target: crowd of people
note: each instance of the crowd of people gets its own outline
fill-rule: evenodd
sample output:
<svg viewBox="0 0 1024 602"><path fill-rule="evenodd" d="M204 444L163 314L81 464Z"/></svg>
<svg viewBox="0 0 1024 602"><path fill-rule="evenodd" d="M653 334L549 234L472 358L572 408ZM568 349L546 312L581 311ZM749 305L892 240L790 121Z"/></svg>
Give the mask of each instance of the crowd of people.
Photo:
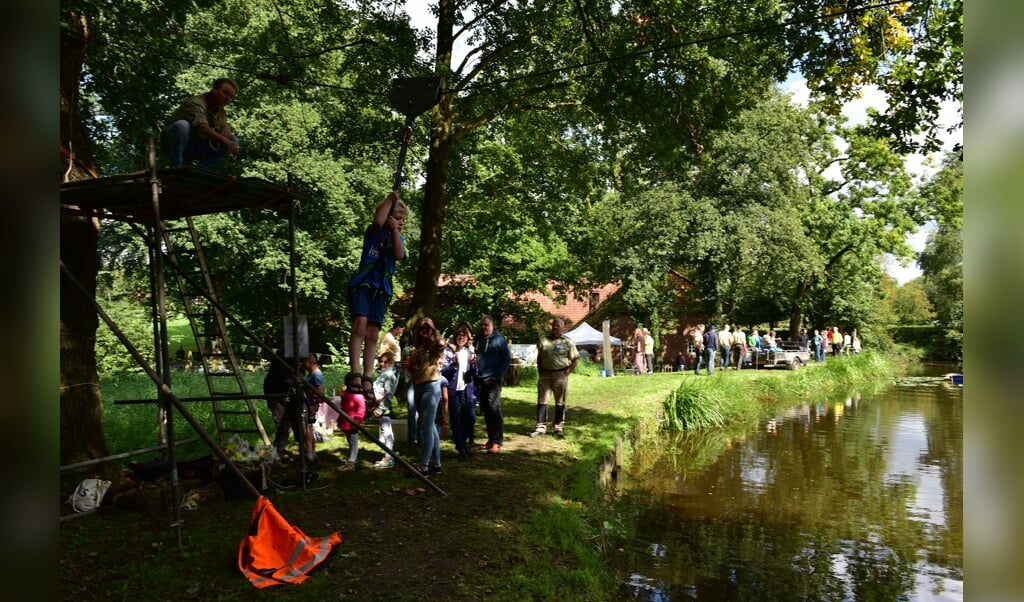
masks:
<svg viewBox="0 0 1024 602"><path fill-rule="evenodd" d="M697 375L703 367L707 374L712 374L715 368L740 370L750 361L752 353L757 351L776 352L783 350L783 344L775 330L770 329L763 331L753 327L747 334L739 324L724 325L720 333L715 325L696 324L687 340L690 353L678 352L674 365L677 371L685 370L689 366ZM803 327L798 331L793 342L799 350L811 353L816 361L823 362L827 353L835 356L860 353L861 341L856 329L851 332L841 332L837 326L831 329L813 330L813 337Z"/></svg>
<svg viewBox="0 0 1024 602"><path fill-rule="evenodd" d="M339 402L346 417L339 415L338 428L346 435L349 454L337 470L345 472L356 468L359 452L359 426L366 418L377 421L385 454L371 466L380 470L395 467L393 417L401 411L396 402L404 388L408 391L407 420L411 444L420 446L414 469L426 477L442 472L441 438L452 441L458 461L466 461L478 453L495 454L502 453L505 435L501 401L502 386L512 362L511 348L490 315L483 315L475 328L468 322L459 323L446 338L430 318L420 318L404 349L399 343L404 329L397 325L382 336L375 359L378 370L371 389L365 385L363 370L348 370ZM313 430L321 401L315 392L323 394L323 378L313 354L299 362L308 387L298 386L288 357L271 363L263 385L276 425L274 442L279 454L286 456L289 434L293 434L307 463L317 463ZM549 422L556 437L564 436L569 375L576 367L579 355L574 343L564 335L564 321L553 319L549 331L541 336L537 344L539 377L538 382L537 423L532 437L547 434ZM478 411L484 417L486 441L477 447L475 434ZM555 409L550 419L548 409L552 401Z"/></svg>
<svg viewBox="0 0 1024 602"><path fill-rule="evenodd" d="M395 436L391 421L401 410L396 400L406 395L405 413L410 441L421 449L414 469L426 477L442 473L441 441L451 440L458 461L466 461L478 453L501 454L504 444L504 422L501 403L502 386L512 361L510 346L491 316L483 315L476 326L461 321L446 338L429 317L420 318L404 349L400 343L405 329L400 323L387 330L370 354L369 370L378 367L376 377L370 377L361 363L346 374L340 399L342 409L352 420L338 420L338 427L346 435L349 452L338 471L354 470L359 455L359 423L370 417L377 422L385 453L372 466L381 470L394 467ZM307 386L300 395L295 395L294 376L278 362L272 362L264 386L276 422L275 444L283 454L291 431L308 462L317 462L312 430L320 400L312 391L324 393L323 378L315 355L309 355L300 362ZM581 355L572 340L566 336L564 320L555 317L536 343L538 371L536 425L530 436L565 435L569 375L576 369ZM697 324L686 338L693 357L679 350L674 363L676 370L692 369L695 374L713 374L716 368L741 370L753 350L768 351L781 349L782 342L775 330L752 328L748 333L739 324L711 325ZM835 328L817 330L800 329L793 342L800 350L810 352L819 363L828 355L858 354L861 349L858 331L845 333ZM635 329L633 357L638 373L652 373L654 345L648 328ZM483 413L487 441L477 448L475 433L478 413Z"/></svg>

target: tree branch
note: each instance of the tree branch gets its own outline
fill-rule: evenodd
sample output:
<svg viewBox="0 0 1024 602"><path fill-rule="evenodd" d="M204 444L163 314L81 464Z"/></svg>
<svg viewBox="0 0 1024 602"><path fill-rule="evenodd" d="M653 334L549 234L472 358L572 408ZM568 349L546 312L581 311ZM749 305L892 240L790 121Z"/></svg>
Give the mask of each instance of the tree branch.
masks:
<svg viewBox="0 0 1024 602"><path fill-rule="evenodd" d="M453 142L470 132L485 125L499 115L508 110L516 108L521 108L525 100L543 93L567 87L568 82L558 82L528 89L518 95L492 107L485 113L473 119L462 122L453 132L452 137ZM572 106L579 103L554 103L558 105ZM543 108L543 110L551 110L558 107L552 105ZM537 105L533 110L541 110L541 105Z"/></svg>

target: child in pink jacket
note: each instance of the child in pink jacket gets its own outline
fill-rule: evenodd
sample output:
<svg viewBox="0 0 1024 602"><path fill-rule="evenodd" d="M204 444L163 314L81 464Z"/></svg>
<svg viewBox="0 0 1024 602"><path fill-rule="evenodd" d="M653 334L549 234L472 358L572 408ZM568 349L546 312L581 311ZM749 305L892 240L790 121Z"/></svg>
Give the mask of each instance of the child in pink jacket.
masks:
<svg viewBox="0 0 1024 602"><path fill-rule="evenodd" d="M361 375L356 372L349 372L345 378L345 389L341 397L341 409L359 425L363 422L366 412L366 402L361 386ZM339 416L340 429L345 433L350 449L349 458L337 470L341 472L353 470L357 459L359 448L359 429L347 420Z"/></svg>

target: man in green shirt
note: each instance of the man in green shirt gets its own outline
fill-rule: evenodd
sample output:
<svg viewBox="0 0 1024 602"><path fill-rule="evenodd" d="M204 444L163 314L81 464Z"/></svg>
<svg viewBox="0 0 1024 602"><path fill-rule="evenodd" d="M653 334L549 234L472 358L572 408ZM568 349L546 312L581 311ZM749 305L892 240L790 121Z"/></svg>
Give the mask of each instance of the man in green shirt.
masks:
<svg viewBox="0 0 1024 602"><path fill-rule="evenodd" d="M172 168L198 161L199 168L210 169L229 153L236 156L239 152L239 140L233 133L227 121L225 107L232 102L238 91L238 86L232 79L220 78L214 81L211 91L191 97L181 104L171 115L161 134L161 142L164 149L170 156Z"/></svg>
<svg viewBox="0 0 1024 602"><path fill-rule="evenodd" d="M554 394L556 408L554 424L555 434L560 437L564 436L565 407L567 394L568 376L577 366L579 354L574 342L564 335L564 320L555 317L551 323L551 330L549 334L541 336L537 344L538 388L537 426L530 436L536 437L546 433L547 410L549 397Z"/></svg>

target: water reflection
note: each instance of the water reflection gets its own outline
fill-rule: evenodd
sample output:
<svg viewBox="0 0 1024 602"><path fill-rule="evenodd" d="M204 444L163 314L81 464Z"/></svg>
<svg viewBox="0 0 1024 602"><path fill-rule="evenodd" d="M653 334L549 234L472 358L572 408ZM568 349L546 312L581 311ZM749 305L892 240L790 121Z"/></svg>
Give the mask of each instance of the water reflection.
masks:
<svg viewBox="0 0 1024 602"><path fill-rule="evenodd" d="M793 408L762 425L756 432L736 434L712 433L679 434L637 449L620 501L628 539L610 559L618 571L622 599L651 600L962 600L962 420L960 391L936 387L892 388L876 393L818 400Z"/></svg>

